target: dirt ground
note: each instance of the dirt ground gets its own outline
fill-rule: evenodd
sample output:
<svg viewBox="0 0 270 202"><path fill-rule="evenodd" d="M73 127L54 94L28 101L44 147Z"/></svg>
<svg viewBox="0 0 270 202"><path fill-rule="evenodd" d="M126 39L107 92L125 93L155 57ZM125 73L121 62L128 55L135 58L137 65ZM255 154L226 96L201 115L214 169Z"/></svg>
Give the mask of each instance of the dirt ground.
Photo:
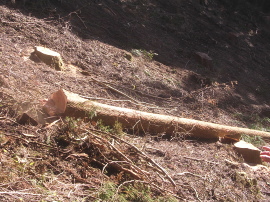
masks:
<svg viewBox="0 0 270 202"><path fill-rule="evenodd" d="M162 138L162 133L152 137L148 134L137 135L130 133L119 137L140 149L148 158L129 145L99 131L117 133L117 131L101 124L61 117L60 121L50 127L40 124L36 126L17 124L18 116L27 111L32 114L42 114L41 105L51 94L61 88L85 96L102 103L156 113L195 119L234 126L246 127L268 131L270 127L270 70L267 66L270 62L270 26L267 20L267 13L260 12L258 8L247 3L232 6L226 1L211 1L205 6L196 1L131 0L63 1L28 1L23 5L22 0L13 5L10 1L0 0L0 110L0 156L1 160L0 189L0 201L124 201L123 197L128 201L199 201L270 201L269 165L265 163L259 166L248 165L233 149L233 144L214 141L188 139L183 134L176 137ZM65 63L65 71L56 71L39 60L33 53L34 46L44 46L60 53ZM213 68L209 69L198 63L194 56L195 51L207 53L213 60ZM270 141L262 138L255 139L249 138L260 148ZM92 77L122 92L121 94L93 80ZM140 191L132 197L130 189L129 183ZM150 162L149 157L166 170L167 174ZM140 169L128 164L121 153L137 165ZM132 98L144 104L140 106L126 100ZM109 143L114 139L117 150ZM87 141L83 140L85 134L89 135ZM141 194L150 187L149 193ZM115 184L108 188L111 181ZM99 135L103 139L98 139L95 135Z"/></svg>

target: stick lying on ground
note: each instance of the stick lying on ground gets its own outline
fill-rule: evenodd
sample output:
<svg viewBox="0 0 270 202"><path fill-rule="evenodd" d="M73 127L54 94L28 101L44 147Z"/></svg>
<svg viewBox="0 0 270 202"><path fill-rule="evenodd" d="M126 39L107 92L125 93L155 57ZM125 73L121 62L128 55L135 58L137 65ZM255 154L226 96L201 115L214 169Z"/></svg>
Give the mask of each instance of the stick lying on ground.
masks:
<svg viewBox="0 0 270 202"><path fill-rule="evenodd" d="M137 130L156 134L160 134L164 133L172 136L177 134L188 135L191 137L206 138L206 139L222 137L231 137L236 139L240 138L241 134L261 136L262 137L270 137L270 133L261 131L244 128L233 127L217 124L172 116L149 113L135 110L107 105L85 99L76 94L61 89L53 94L52 94L50 99L44 106L45 111L52 116L57 114L59 105L61 99L67 102L66 110L60 109L66 116L83 117L90 117L94 120L102 119L104 124L113 126L116 121L122 124L123 128Z"/></svg>

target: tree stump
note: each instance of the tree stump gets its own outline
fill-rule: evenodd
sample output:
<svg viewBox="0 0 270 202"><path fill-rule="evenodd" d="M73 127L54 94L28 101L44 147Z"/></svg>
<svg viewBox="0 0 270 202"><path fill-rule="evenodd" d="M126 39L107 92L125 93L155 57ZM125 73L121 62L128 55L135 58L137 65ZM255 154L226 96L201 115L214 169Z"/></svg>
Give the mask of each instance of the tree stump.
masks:
<svg viewBox="0 0 270 202"><path fill-rule="evenodd" d="M47 48L39 46L36 46L35 49L35 53L39 58L42 61L46 64L52 67L56 70L61 71L63 69L63 65L64 65L61 57L60 54Z"/></svg>

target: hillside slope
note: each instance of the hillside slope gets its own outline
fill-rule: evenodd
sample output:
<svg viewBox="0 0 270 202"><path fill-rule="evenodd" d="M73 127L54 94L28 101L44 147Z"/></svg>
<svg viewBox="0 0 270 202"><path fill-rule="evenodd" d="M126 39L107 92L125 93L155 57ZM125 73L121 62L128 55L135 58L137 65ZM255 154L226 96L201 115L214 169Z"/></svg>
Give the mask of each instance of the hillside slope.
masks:
<svg viewBox="0 0 270 202"><path fill-rule="evenodd" d="M150 112L190 118L235 126L252 127L261 130L270 130L270 72L269 66L270 34L270 26L265 13L248 3L232 7L227 1L211 1L205 6L196 1L159 1L146 0L118 1L114 0L80 1L35 1L16 1L16 5L2 0L0 4L0 74L1 174L0 198L4 201L25 200L25 201L52 200L66 201L75 200L81 201L108 200L112 197L108 192L113 189L113 198L117 195L115 187L108 188L108 182L113 181L127 200L136 200L127 194L130 187L126 187L121 184L134 179L129 175L125 175L114 167L105 172L105 168L112 161L123 161L111 147L105 148L99 145L109 145L110 137L105 135L102 140L90 139L88 144L82 140L84 132L94 127L100 130L109 129L100 123L85 123L81 120L65 119L50 127L22 125L17 124L15 120L22 112L41 113L40 104L53 92L61 88L86 96L103 103ZM183 133L169 139L162 139L163 133L151 138L147 133L139 137L129 133L123 139L135 145L166 169L178 186L174 189L168 180L149 165L144 165L145 160L136 160L140 155L132 150L129 146L116 143L121 151L149 173L148 180L162 187L162 191L155 188L142 190L134 185L141 192L145 191L145 195L135 195L143 201L149 201L148 194L155 200L166 201L163 197L164 193L173 195L181 201L199 200L228 201L269 201L269 166L253 167L243 162L242 158L236 155L231 144L223 144L218 141L209 142L186 139ZM43 63L32 53L34 46L45 46L62 54L66 69L60 72L53 69ZM194 56L196 52L204 52L212 58L212 69L199 64ZM126 101L125 94L145 104L139 105ZM95 82L90 78L96 79L122 92L121 94L99 83ZM258 139L261 147L267 140Z"/></svg>

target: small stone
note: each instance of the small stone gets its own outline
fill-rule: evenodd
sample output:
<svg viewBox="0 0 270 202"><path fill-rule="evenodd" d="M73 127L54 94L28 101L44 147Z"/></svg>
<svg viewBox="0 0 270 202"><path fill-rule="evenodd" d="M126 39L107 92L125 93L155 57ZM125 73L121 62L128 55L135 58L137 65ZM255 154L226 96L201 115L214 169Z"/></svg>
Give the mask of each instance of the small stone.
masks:
<svg viewBox="0 0 270 202"><path fill-rule="evenodd" d="M197 62L205 67L210 70L213 70L212 58L210 57L205 53L200 52L196 52L195 54L195 58Z"/></svg>
<svg viewBox="0 0 270 202"><path fill-rule="evenodd" d="M260 154L261 150L260 150L256 147L253 145L242 140L234 144L235 148L235 149L244 159L247 163L261 164L262 162L261 157L260 159Z"/></svg>

